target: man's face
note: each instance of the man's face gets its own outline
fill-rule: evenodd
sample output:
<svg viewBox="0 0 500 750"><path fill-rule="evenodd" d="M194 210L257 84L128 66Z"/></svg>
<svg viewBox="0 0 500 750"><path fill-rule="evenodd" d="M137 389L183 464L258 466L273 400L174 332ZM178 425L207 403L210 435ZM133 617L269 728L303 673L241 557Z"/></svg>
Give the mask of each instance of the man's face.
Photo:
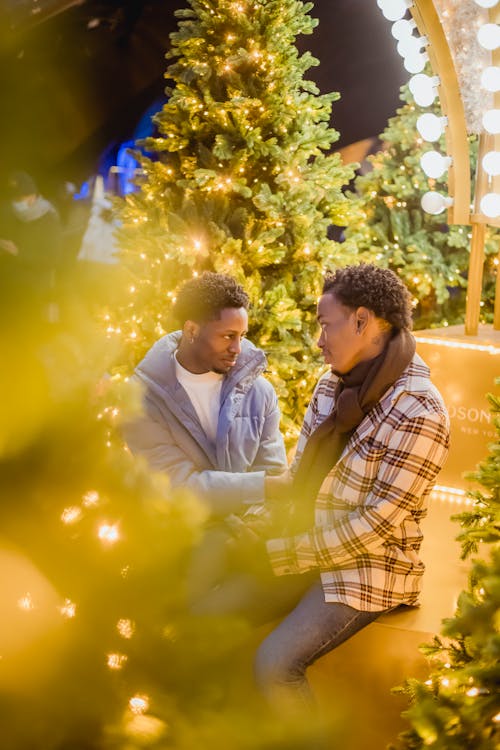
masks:
<svg viewBox="0 0 500 750"><path fill-rule="evenodd" d="M193 363L199 373L211 371L221 374L227 374L236 362L237 358L241 351L241 340L246 335L248 328L248 315L246 309L242 308L226 308L221 311L220 318L198 325L195 336L195 344L192 351Z"/></svg>
<svg viewBox="0 0 500 750"><path fill-rule="evenodd" d="M363 352L363 337L358 332L358 310L347 307L341 303L330 293L322 294L318 304L317 316L321 329L318 345L322 351L325 361L336 374L346 374L357 364L364 359Z"/></svg>

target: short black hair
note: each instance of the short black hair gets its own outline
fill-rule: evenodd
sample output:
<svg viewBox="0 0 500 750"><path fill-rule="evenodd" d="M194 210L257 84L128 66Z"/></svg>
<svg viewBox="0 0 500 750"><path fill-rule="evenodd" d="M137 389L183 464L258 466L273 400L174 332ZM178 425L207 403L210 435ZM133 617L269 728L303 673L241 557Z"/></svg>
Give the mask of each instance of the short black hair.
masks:
<svg viewBox="0 0 500 750"><path fill-rule="evenodd" d="M241 285L237 283L235 279L228 275L206 271L200 276L185 282L177 293L177 298L173 308L174 315L182 324L187 320L192 320L201 323L220 318L221 310L228 308L243 308L248 309L249 303L249 297Z"/></svg>
<svg viewBox="0 0 500 750"><path fill-rule="evenodd" d="M363 264L348 266L326 274L323 287L323 294L330 293L344 305L353 309L362 306L370 310L379 318L383 319L396 329L412 329L412 314L411 295L402 281L393 271L370 264Z"/></svg>

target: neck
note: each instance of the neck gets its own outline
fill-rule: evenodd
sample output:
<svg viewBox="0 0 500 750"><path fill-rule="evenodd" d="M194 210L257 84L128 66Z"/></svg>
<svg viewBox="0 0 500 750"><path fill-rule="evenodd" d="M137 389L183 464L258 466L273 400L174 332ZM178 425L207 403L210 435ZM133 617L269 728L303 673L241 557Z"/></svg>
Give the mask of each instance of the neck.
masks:
<svg viewBox="0 0 500 750"><path fill-rule="evenodd" d="M193 355L192 349L185 341L183 337L182 337L176 352L176 358L180 365L193 374L203 374L209 371L205 368L201 368L197 363Z"/></svg>
<svg viewBox="0 0 500 750"><path fill-rule="evenodd" d="M379 355L384 350L392 336L392 329L378 331L371 339L369 346L369 352L367 352L366 360L373 359Z"/></svg>

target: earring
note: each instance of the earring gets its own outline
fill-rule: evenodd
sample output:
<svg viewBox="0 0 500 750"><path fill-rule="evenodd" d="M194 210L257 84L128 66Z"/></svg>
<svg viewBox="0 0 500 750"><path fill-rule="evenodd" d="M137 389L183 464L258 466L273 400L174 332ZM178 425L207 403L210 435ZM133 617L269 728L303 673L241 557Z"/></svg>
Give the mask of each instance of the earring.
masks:
<svg viewBox="0 0 500 750"><path fill-rule="evenodd" d="M191 345L194 344L195 338L194 340L194 336L191 336L189 340L189 342Z"/></svg>

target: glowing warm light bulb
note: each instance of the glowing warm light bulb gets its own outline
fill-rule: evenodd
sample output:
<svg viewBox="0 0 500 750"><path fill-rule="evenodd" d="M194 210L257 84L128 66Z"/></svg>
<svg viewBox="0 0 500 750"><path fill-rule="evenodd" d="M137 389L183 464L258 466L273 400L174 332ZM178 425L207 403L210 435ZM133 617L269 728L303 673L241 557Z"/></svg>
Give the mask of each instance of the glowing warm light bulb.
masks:
<svg viewBox="0 0 500 750"><path fill-rule="evenodd" d="M114 653L109 653L106 658L107 666L112 670L118 670L122 669L128 658L125 654L123 654L116 652Z"/></svg>
<svg viewBox="0 0 500 750"><path fill-rule="evenodd" d="M412 19L400 19L393 24L391 28L391 33L394 38L398 40L411 36L412 32L416 27L416 22Z"/></svg>
<svg viewBox="0 0 500 750"><path fill-rule="evenodd" d="M479 693L479 691L477 687L474 687L467 690L466 695L469 697L476 697Z"/></svg>
<svg viewBox="0 0 500 750"><path fill-rule="evenodd" d="M500 68L495 66L489 66L483 70L481 76L481 87L490 92L496 92L500 90Z"/></svg>
<svg viewBox="0 0 500 750"><path fill-rule="evenodd" d="M63 523L67 524L71 524L76 522L80 520L82 516L82 511L80 507L76 506L71 506L64 509L61 515L61 519Z"/></svg>
<svg viewBox="0 0 500 750"><path fill-rule="evenodd" d="M66 598L63 605L59 607L60 614L67 618L72 620L76 615L76 604L70 600L71 599Z"/></svg>
<svg viewBox="0 0 500 750"><path fill-rule="evenodd" d="M500 109L490 109L484 113L482 120L483 121L483 125L486 131L491 134L496 134L500 133Z"/></svg>
<svg viewBox="0 0 500 750"><path fill-rule="evenodd" d="M438 215L448 207L452 205L453 202L451 198L444 196L440 193L433 191L428 191L422 196L421 203L423 210L432 215Z"/></svg>
<svg viewBox="0 0 500 750"><path fill-rule="evenodd" d="M497 49L500 45L500 28L497 24L491 23L487 23L480 27L477 33L477 39L480 45L485 49L491 51Z"/></svg>
<svg viewBox="0 0 500 750"><path fill-rule="evenodd" d="M435 142L440 138L448 121L446 117L439 117L432 113L424 113L417 118L416 126L418 131L424 140L430 142Z"/></svg>
<svg viewBox="0 0 500 750"><path fill-rule="evenodd" d="M112 544L119 540L120 537L117 524L112 525L105 523L100 526L98 530L98 536L100 540L106 543Z"/></svg>
<svg viewBox="0 0 500 750"><path fill-rule="evenodd" d="M411 78L408 84L410 90L417 104L423 107L430 106L434 101L437 95L437 86L441 82L438 76L429 76L423 73L418 73Z"/></svg>
<svg viewBox="0 0 500 750"><path fill-rule="evenodd" d="M26 592L17 602L19 608L25 611L32 611L35 607L32 597L31 592Z"/></svg>
<svg viewBox="0 0 500 750"><path fill-rule="evenodd" d="M498 218L500 215L500 194L496 193L488 193L483 196L480 202L480 209L483 214L489 218Z"/></svg>
<svg viewBox="0 0 500 750"><path fill-rule="evenodd" d="M397 21L403 18L407 10L412 4L412 0L378 0L377 4L379 5L385 18L390 21Z"/></svg>
<svg viewBox="0 0 500 750"><path fill-rule="evenodd" d="M133 713L138 714L143 714L148 710L149 706L149 697L145 695L134 695L129 701L129 706Z"/></svg>
<svg viewBox="0 0 500 750"><path fill-rule="evenodd" d="M397 47L397 52L401 57L405 57L419 53L424 46L428 43L427 37L423 36L419 37L410 36L406 36L399 40Z"/></svg>
<svg viewBox="0 0 500 750"><path fill-rule="evenodd" d="M82 502L85 507L91 507L96 505L99 501L100 497L98 491L92 490L84 494Z"/></svg>
<svg viewBox="0 0 500 750"><path fill-rule="evenodd" d="M131 620L126 618L122 618L118 620L116 627L120 636L126 639L131 639L135 631L135 623Z"/></svg>
<svg viewBox="0 0 500 750"><path fill-rule="evenodd" d="M421 166L426 175L432 178L437 179L443 175L451 164L451 157L445 157L437 151L432 150L425 153L421 156L420 161Z"/></svg>
<svg viewBox="0 0 500 750"><path fill-rule="evenodd" d="M500 151L488 151L484 156L482 160L482 165L484 170L487 174L491 176L495 176L500 174Z"/></svg>
<svg viewBox="0 0 500 750"><path fill-rule="evenodd" d="M403 63L404 68L410 73L415 74L419 73L424 70L426 63L429 59L429 58L427 53L412 53L409 55L405 56Z"/></svg>

